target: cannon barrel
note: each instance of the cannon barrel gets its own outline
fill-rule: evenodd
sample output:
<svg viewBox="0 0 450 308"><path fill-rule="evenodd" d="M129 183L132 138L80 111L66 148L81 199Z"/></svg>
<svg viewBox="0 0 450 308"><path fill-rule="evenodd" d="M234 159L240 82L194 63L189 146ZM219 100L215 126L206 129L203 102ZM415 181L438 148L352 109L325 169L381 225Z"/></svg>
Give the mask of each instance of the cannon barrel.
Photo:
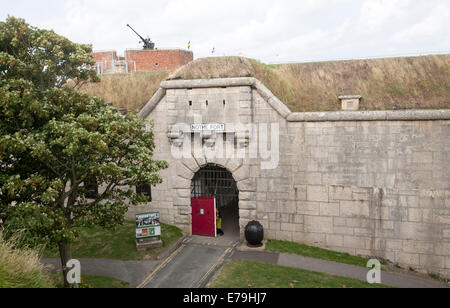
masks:
<svg viewBox="0 0 450 308"><path fill-rule="evenodd" d="M144 42L144 49L154 49L155 44L152 42L150 38L146 39L145 39L136 31L128 24L127 23L127 27L129 27L142 41L143 44Z"/></svg>
<svg viewBox="0 0 450 308"><path fill-rule="evenodd" d="M146 40L138 33L128 24L127 25L128 27L140 37L143 42Z"/></svg>

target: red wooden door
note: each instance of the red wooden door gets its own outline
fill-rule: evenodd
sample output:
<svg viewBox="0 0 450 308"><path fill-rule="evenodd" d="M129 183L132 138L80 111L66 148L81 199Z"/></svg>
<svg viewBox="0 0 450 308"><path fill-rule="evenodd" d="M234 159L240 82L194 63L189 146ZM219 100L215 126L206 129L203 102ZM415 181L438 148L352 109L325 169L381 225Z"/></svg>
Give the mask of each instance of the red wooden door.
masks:
<svg viewBox="0 0 450 308"><path fill-rule="evenodd" d="M200 197L191 199L192 211L192 234L195 235L205 236L212 237L216 237L217 233L216 226L216 206L214 197Z"/></svg>

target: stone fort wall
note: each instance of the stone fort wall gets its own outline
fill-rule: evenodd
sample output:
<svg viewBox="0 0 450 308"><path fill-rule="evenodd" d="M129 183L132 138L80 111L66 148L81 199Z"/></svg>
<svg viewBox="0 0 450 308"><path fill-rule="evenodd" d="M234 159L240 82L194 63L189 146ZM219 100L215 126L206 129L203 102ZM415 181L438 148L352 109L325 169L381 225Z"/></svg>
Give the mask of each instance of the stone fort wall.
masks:
<svg viewBox="0 0 450 308"><path fill-rule="evenodd" d="M140 114L145 118L154 121L156 143L155 158L168 160L170 168L162 172L165 182L153 189L153 202L143 207L130 209L130 214L151 208L160 210L163 221L181 227L186 233L190 234L190 184L195 172L207 163L215 163L227 168L238 183L241 232L249 221L256 219L263 223L267 238L292 241L359 255L383 258L405 267L411 267L421 271L450 276L450 161L448 155L450 148L450 110L420 111L331 112L321 113L293 113L258 81L251 78L233 79L165 82ZM171 155L172 137L168 131L177 123L194 123L194 115L201 114L204 123L278 123L280 131L280 155L278 168L271 170L261 170L262 158L226 159L210 159L203 157L176 160Z"/></svg>

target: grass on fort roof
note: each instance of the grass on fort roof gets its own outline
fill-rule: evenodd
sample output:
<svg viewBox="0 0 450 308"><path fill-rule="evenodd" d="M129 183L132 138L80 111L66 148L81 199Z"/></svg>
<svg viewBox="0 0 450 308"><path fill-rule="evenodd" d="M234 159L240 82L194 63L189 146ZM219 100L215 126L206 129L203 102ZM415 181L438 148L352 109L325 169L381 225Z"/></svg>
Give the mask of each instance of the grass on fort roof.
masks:
<svg viewBox="0 0 450 308"><path fill-rule="evenodd" d="M83 85L80 90L92 96L98 96L109 102L113 102L113 105L120 108L125 108L129 110L139 111L150 99L159 88L161 82L169 76L169 71L161 70L156 71L140 72L125 74L122 73L118 74L102 75L99 83L88 83Z"/></svg>
<svg viewBox="0 0 450 308"><path fill-rule="evenodd" d="M91 95L96 95L113 102L114 105L132 110L140 110L150 99L157 90L162 81L168 79L199 79L208 78L255 77L265 84L272 92L294 112L335 111L342 110L338 96L355 94L362 95L361 110L445 109L450 109L450 55L431 55L429 56L375 59L268 65L252 59L237 57L225 57L201 58L182 67L175 71L152 71L127 74L103 75L100 83L85 85L81 90Z"/></svg>

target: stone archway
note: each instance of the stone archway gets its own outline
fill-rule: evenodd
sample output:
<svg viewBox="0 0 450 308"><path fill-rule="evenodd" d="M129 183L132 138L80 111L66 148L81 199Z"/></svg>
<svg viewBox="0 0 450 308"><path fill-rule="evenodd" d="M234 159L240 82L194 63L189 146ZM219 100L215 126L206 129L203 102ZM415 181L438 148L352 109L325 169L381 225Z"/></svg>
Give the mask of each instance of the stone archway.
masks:
<svg viewBox="0 0 450 308"><path fill-rule="evenodd" d="M244 163L243 159L220 159L208 160L204 158L183 158L174 165L175 172L171 185L174 190L173 204L175 211L175 219L174 223L178 226L183 229L186 234L192 234L191 229L192 225L191 210L191 185L196 173L202 168L209 164L213 164L229 171L236 183L239 193L239 203L238 207L239 211L240 235L240 239L243 240L245 227L248 222L256 218L256 179L250 176L250 167Z"/></svg>
<svg viewBox="0 0 450 308"><path fill-rule="evenodd" d="M216 164L210 164L205 165L196 172L191 183L191 197L197 198L215 196L216 204L222 218L222 228L225 238L238 240L240 237L239 212L239 192L236 181L230 171Z"/></svg>

